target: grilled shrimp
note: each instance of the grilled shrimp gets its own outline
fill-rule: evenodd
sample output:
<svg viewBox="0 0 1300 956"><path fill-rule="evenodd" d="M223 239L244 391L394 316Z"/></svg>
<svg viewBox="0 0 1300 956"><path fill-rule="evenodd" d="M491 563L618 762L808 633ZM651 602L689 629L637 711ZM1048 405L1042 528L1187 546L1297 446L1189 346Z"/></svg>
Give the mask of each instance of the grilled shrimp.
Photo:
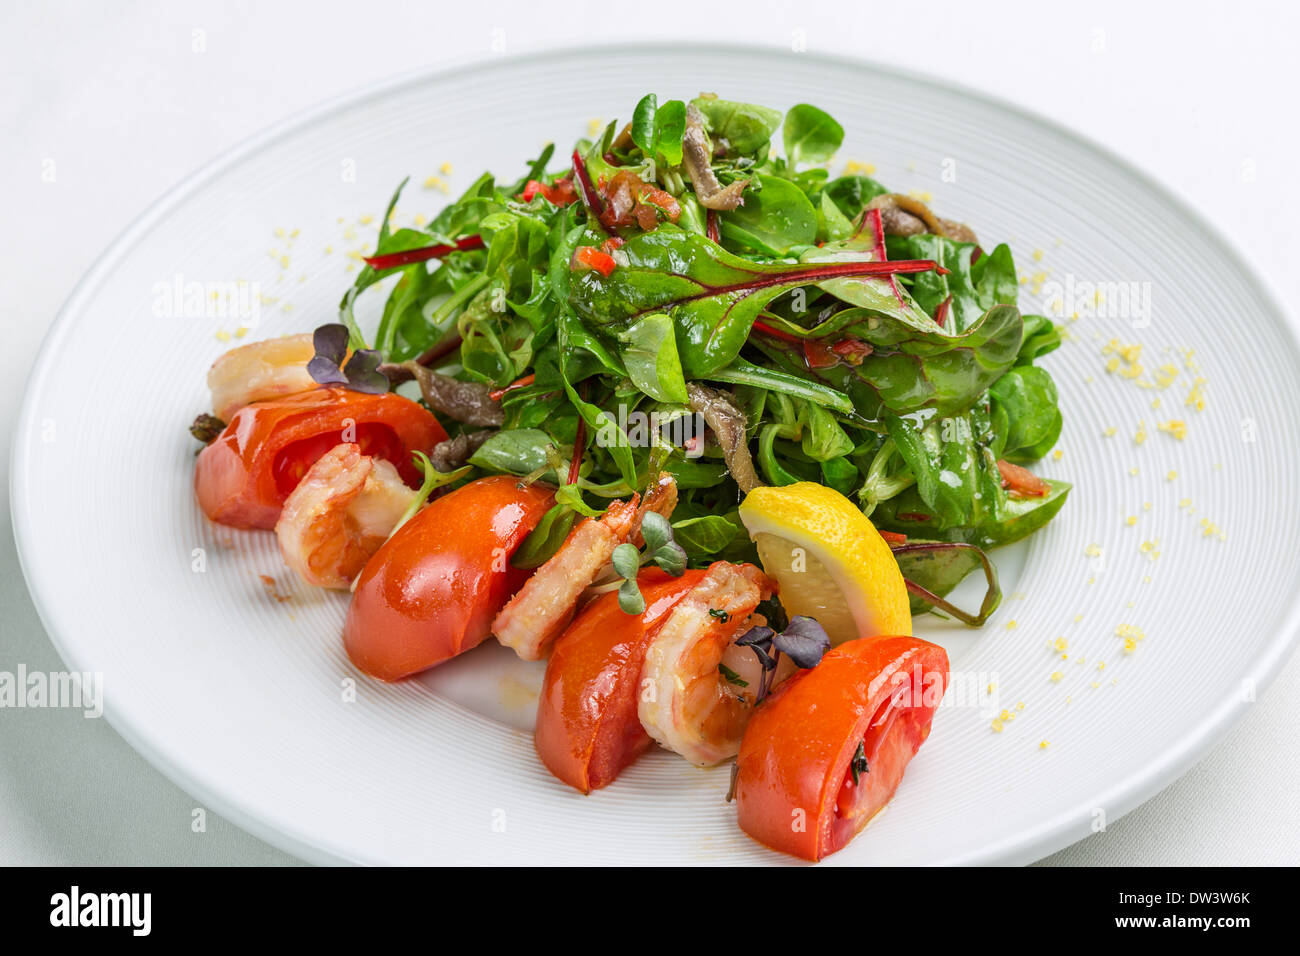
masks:
<svg viewBox="0 0 1300 956"><path fill-rule="evenodd" d="M641 523L645 514L652 511L666 518L670 518L677 505L677 486L672 476L666 472L660 474L654 485L646 489L636 513L635 526L631 540L639 548L645 544L641 532Z"/></svg>
<svg viewBox="0 0 1300 956"><path fill-rule="evenodd" d="M616 547L630 540L640 542L640 520L649 509L668 517L676 504L676 486L671 476L664 473L646 494L639 507L637 495L630 502L614 501L599 519L585 519L576 526L560 549L536 571L500 612L493 623L493 632L502 644L513 649L523 660L538 660L544 657L552 644L572 619L585 590L606 572Z"/></svg>
<svg viewBox="0 0 1300 956"><path fill-rule="evenodd" d="M211 392L213 415L227 422L241 408L253 402L287 395L316 388L316 383L308 373L306 366L315 354L312 333L306 333L250 343L228 351L214 362L207 375L207 383Z"/></svg>
<svg viewBox="0 0 1300 956"><path fill-rule="evenodd" d="M715 562L692 591L675 606L648 646L642 670L638 715L645 730L662 745L699 766L709 766L736 755L758 688L756 666L749 680L734 680L718 667L729 659L731 671L751 672L745 656L757 661L747 649L732 647L735 636L764 621L754 608L775 591L775 583L754 566Z"/></svg>
<svg viewBox="0 0 1300 956"><path fill-rule="evenodd" d="M392 464L385 460L361 455L358 444L339 444L321 458L309 470L286 500L275 529L284 559L306 582L320 587L346 589L378 548L382 545L418 494L405 484Z"/></svg>
<svg viewBox="0 0 1300 956"><path fill-rule="evenodd" d="M501 643L515 650L519 657L526 660L539 660L571 620L583 591L592 583L611 559L614 549L629 538L634 529L636 514L635 498L633 502L614 501L600 519L585 519L574 529L555 555L542 565L506 605L493 622L493 632Z"/></svg>

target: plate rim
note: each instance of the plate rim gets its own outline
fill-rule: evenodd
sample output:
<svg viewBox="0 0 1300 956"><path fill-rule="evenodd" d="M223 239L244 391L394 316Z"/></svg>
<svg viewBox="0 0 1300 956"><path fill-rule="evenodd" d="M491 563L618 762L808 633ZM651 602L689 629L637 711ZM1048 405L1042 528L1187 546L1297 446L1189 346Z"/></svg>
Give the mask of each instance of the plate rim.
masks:
<svg viewBox="0 0 1300 956"><path fill-rule="evenodd" d="M481 54L463 54L439 65L408 70L360 86L291 113L216 155L159 195L114 238L72 288L42 340L26 382L10 448L9 503L16 549L25 584L47 635L69 670L87 670L58 626L57 596L39 588L32 543L40 535L31 509L17 507L28 500L38 397L57 362L58 345L120 259L133 248L137 239L211 181L259 149L311 126L317 121L378 96L444 79L470 63L494 60ZM1033 829L946 861L950 865L993 864L1013 865L1033 862L1089 835L1086 822L1091 806L1110 807L1108 826L1157 794L1209 754L1250 706L1240 694L1222 698L1142 771L1119 780L1080 805L1062 808ZM956 80L848 54L818 52L817 60L846 68L867 69L964 97L1032 122L1098 156L1184 215L1255 286L1265 307L1281 318L1281 332L1300 358L1300 328L1275 287L1187 198L1108 146L1036 111ZM264 819L258 809L223 785L186 769L183 762L153 744L149 729L106 709L104 715L111 727L156 770L175 785L240 828L276 848L306 862L327 865L359 862L291 829L283 829ZM752 43L655 41L610 41L597 46L601 52L650 54L689 51L769 58L799 58L811 55ZM1300 593L1295 593L1274 637L1246 668L1244 678L1253 680L1260 694L1266 691L1300 640ZM590 54L590 47L571 42L499 58L502 63L538 64Z"/></svg>

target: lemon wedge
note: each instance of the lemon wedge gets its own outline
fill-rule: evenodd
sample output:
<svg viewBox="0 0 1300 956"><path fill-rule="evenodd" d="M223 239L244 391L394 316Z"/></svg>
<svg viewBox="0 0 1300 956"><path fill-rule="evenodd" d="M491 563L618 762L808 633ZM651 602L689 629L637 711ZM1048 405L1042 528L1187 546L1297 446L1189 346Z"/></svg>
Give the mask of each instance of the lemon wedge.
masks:
<svg viewBox="0 0 1300 956"><path fill-rule="evenodd" d="M789 616L804 615L818 619L835 645L864 635L912 635L909 599L904 580L891 550L867 517L847 498L831 488L807 481L779 487L758 487L748 493L738 512L756 545L765 571L779 582L779 598Z"/></svg>

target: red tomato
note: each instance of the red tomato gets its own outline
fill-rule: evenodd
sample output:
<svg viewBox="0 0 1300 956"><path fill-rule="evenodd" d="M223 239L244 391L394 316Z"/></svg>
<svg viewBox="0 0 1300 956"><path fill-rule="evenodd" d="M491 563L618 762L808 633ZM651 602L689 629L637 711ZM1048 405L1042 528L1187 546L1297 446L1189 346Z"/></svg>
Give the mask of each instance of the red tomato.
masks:
<svg viewBox="0 0 1300 956"><path fill-rule="evenodd" d="M997 463L1001 478L1002 487L1008 490L1013 497L1040 497L1049 493L1051 489L1050 485L1024 467L999 459Z"/></svg>
<svg viewBox="0 0 1300 956"><path fill-rule="evenodd" d="M574 250L573 260L574 264L583 268L598 271L603 277L608 277L617 267L616 261L608 254L595 247L587 246L579 246Z"/></svg>
<svg viewBox="0 0 1300 956"><path fill-rule="evenodd" d="M586 608L555 643L548 665L540 698L534 743L544 764L560 780L584 793L606 786L652 742L638 718L639 680L646 649L655 631L668 613L705 575L703 570L690 570L675 578L656 568L641 573L637 579L647 606L641 615L628 615L619 608L617 593L604 594Z"/></svg>
<svg viewBox="0 0 1300 956"><path fill-rule="evenodd" d="M851 640L828 652L817 667L797 673L756 709L744 735L739 756L736 794L740 826L752 837L777 850L815 861L845 846L890 799L901 780L905 767L927 736L933 715L948 681L948 658L943 648L913 637L879 636ZM851 767L860 744L866 765L855 784Z"/></svg>
<svg viewBox="0 0 1300 956"><path fill-rule="evenodd" d="M476 480L425 506L377 551L359 575L342 634L348 655L361 671L389 682L422 671L478 645L490 635L491 621L532 572L510 566L510 557L554 502L551 488L536 485L520 488L516 477L498 476Z"/></svg>
<svg viewBox="0 0 1300 956"><path fill-rule="evenodd" d="M417 487L421 476L410 458L413 450L428 451L448 436L431 413L415 402L395 394L372 395L332 386L247 405L236 413L222 433L198 455L195 484L199 504L210 520L240 528L274 528L285 499L313 464L330 449L347 439L358 444L362 455L383 457L393 463L407 483Z"/></svg>
<svg viewBox="0 0 1300 956"><path fill-rule="evenodd" d="M565 206L575 201L577 197L574 185L571 178L565 177L557 180L552 186L537 180L528 180L524 190L520 197L523 202L530 202L538 193L542 194L547 201L558 206Z"/></svg>

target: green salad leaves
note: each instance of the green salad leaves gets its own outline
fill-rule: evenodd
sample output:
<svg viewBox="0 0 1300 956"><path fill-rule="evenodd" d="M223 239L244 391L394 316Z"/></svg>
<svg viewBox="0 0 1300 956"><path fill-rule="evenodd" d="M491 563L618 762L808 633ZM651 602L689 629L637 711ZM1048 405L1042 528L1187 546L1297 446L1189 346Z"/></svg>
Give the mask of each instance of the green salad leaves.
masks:
<svg viewBox="0 0 1300 956"><path fill-rule="evenodd" d="M622 603L637 605L636 569L650 562L677 569L722 559L753 560L756 552L735 512L745 486L814 481L853 498L891 542L911 589L914 611L934 610L977 625L997 606L996 572L985 551L1040 529L1062 507L1070 485L1036 478L1022 468L1050 452L1063 427L1055 383L1039 361L1060 344L1060 332L1048 319L1018 311L1019 281L1009 247L978 243L973 232L864 175L833 175L828 168L847 133L831 115L808 103L781 111L713 96L664 100L650 93L634 105L629 122L575 144L565 165L548 145L512 183L485 173L425 226L394 228L386 217L373 254L346 294L318 366L334 382L417 379L463 453L445 463L467 477L498 472L557 485L557 504L513 560L533 568L557 549L578 519L600 513L603 502L643 490L663 471L675 477L680 499L669 522L650 521L644 551L628 545L618 555ZM964 577L983 569L989 594L979 611L961 611L943 599Z"/></svg>

